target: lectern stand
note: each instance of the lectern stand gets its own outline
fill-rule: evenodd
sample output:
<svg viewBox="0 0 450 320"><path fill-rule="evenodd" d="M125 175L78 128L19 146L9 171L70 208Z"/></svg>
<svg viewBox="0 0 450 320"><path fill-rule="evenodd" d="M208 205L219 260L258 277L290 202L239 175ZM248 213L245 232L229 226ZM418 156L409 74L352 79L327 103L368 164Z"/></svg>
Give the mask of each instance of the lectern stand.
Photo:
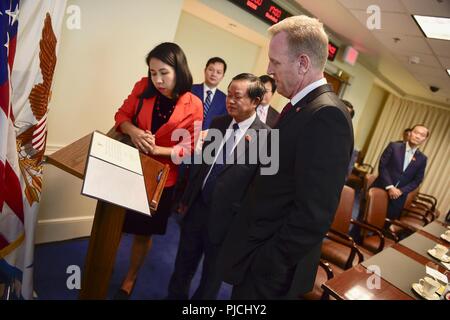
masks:
<svg viewBox="0 0 450 320"><path fill-rule="evenodd" d="M99 200L96 209L85 263L85 267L82 274L82 282L79 299L106 299L111 275L121 237L123 224L125 215L125 209L116 205ZM83 180L87 157L92 134L90 134L52 154L47 157L47 162ZM168 173L168 165L164 165L151 159L153 167L151 171L157 167L165 172L161 183L163 186ZM162 189L160 186L156 192L162 193ZM152 198L159 200L159 196Z"/></svg>

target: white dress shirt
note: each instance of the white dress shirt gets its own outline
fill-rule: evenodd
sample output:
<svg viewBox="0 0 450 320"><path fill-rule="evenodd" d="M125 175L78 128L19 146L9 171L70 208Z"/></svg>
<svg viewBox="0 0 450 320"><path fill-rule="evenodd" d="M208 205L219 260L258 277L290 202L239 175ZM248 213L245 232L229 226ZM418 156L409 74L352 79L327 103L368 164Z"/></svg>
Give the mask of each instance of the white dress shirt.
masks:
<svg viewBox="0 0 450 320"><path fill-rule="evenodd" d="M406 144L404 162L403 167L403 171L405 171L412 159L417 149L417 147L413 149L414 148L411 148L408 142Z"/></svg>
<svg viewBox="0 0 450 320"><path fill-rule="evenodd" d="M257 108L257 114L260 120L264 123L266 123L267 117L268 112L270 105L264 105L266 106L260 105Z"/></svg>
<svg viewBox="0 0 450 320"><path fill-rule="evenodd" d="M309 93L315 89L325 84L327 84L327 82L325 78L322 78L310 84L304 88L296 94L294 96L290 101L293 107L296 103L297 103Z"/></svg>

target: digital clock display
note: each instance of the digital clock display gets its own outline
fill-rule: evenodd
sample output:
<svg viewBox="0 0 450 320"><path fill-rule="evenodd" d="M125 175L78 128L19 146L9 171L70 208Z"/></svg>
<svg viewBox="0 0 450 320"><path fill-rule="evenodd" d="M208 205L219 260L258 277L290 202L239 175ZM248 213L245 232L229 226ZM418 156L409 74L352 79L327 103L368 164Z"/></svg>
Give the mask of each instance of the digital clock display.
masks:
<svg viewBox="0 0 450 320"><path fill-rule="evenodd" d="M335 58L338 50L338 47L330 41L328 44L328 60L333 61L334 61Z"/></svg>
<svg viewBox="0 0 450 320"><path fill-rule="evenodd" d="M282 8L270 0L227 0L236 5L267 23L271 25L275 24L284 19L293 15ZM329 41L328 48L328 60L332 61L335 59L338 49L336 45Z"/></svg>
<svg viewBox="0 0 450 320"><path fill-rule="evenodd" d="M271 25L275 24L287 17L291 16L291 15L272 1L268 0L228 0L231 2L251 13L262 20Z"/></svg>

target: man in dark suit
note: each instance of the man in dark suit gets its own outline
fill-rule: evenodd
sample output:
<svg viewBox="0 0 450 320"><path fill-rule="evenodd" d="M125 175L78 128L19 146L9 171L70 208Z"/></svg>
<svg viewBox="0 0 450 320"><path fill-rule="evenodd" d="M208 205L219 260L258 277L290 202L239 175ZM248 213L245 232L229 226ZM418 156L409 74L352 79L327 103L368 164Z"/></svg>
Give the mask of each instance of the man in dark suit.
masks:
<svg viewBox="0 0 450 320"><path fill-rule="evenodd" d="M276 85L275 80L271 77L267 75L263 75L259 77L264 85L266 92L260 104L257 108L257 114L261 121L265 123L272 128L276 125L278 118L279 112L274 109L270 104L270 102L276 89Z"/></svg>
<svg viewBox="0 0 450 320"><path fill-rule="evenodd" d="M194 84L191 89L192 93L199 97L203 104L203 115L202 130L205 131L210 127L211 122L215 117L227 114L226 105L226 95L220 90L217 87L223 78L227 68L226 62L221 57L212 57L207 62L204 71L204 83L198 84ZM183 163L179 167L178 179L174 193L174 202L176 206L187 185L188 181L192 178L192 174L190 164ZM204 132L202 132L200 137L202 137ZM189 163L192 163L192 157Z"/></svg>
<svg viewBox="0 0 450 320"><path fill-rule="evenodd" d="M393 219L399 218L408 193L417 188L423 180L427 161L427 157L417 149L426 140L429 135L429 130L423 125L418 124L413 127L406 143L402 142L391 142L382 153L379 164L379 175L371 186L386 189L390 198L388 209L388 218Z"/></svg>
<svg viewBox="0 0 450 320"><path fill-rule="evenodd" d="M224 280L233 285L232 299L294 299L312 289L320 257L322 241L333 220L343 186L353 146L353 131L350 117L344 106L322 76L328 53L328 38L321 23L316 19L305 16L293 16L285 19L268 29L272 36L269 47L269 60L268 73L275 79L278 93L290 99L290 103L283 109L278 123L270 133L279 132L279 171L274 175L263 175L258 171L224 242L218 264L223 268Z"/></svg>
<svg viewBox="0 0 450 320"><path fill-rule="evenodd" d="M220 90L217 87L223 78L225 74L227 66L225 61L219 57L212 57L207 62L204 72L204 83L200 84L194 84L191 91L203 101L204 111L204 117L202 126L202 130L209 129L212 119L218 116L227 114L226 105L226 95Z"/></svg>
<svg viewBox="0 0 450 320"><path fill-rule="evenodd" d="M264 87L257 77L251 74L245 73L234 77L228 88L227 105L228 115L217 117L212 122L203 146L203 163L194 165L193 176L182 198L180 211L184 214L181 226L181 233L174 271L169 284L169 299L187 299L191 282L203 254L204 258L202 274L200 284L192 298L197 299L216 299L221 283L221 276L217 273L216 258L233 216L236 212L241 200L247 189L248 185L258 166L258 159L253 164L251 158L259 153L258 148L267 141L267 133L270 128L260 121L256 115L255 109L260 102L265 91ZM213 144L218 148L214 156L209 157Z"/></svg>

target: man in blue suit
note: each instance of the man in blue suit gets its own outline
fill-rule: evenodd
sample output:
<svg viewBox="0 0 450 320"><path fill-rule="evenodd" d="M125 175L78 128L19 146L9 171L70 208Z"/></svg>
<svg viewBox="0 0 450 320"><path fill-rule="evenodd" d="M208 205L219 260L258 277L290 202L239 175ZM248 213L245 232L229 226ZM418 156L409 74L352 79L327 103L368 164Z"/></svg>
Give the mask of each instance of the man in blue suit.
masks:
<svg viewBox="0 0 450 320"><path fill-rule="evenodd" d="M427 161L427 157L417 149L429 137L429 131L424 125L418 124L413 127L407 142L391 142L382 153L379 165L379 175L372 186L382 188L387 190L389 197L388 218L393 219L399 218L408 193L417 188L423 180Z"/></svg>
<svg viewBox="0 0 450 320"><path fill-rule="evenodd" d="M208 129L211 123L212 119L218 116L225 115L227 114L226 105L226 95L220 90L217 87L223 78L227 67L226 63L221 57L213 57L208 60L204 72L205 79L203 84L194 84L191 91L202 100L204 108L204 118L202 126L202 130Z"/></svg>
<svg viewBox="0 0 450 320"><path fill-rule="evenodd" d="M204 118L202 124L202 131L209 129L212 121L215 117L226 115L228 114L226 108L226 95L220 90L217 87L223 78L227 68L226 62L221 57L212 57L207 62L204 71L204 83L198 84L194 84L191 89L192 93L201 99L203 103L204 112L203 113ZM179 168L178 180L176 185L174 198L175 208L189 181L193 175L189 164L181 164ZM190 161L194 161L192 157Z"/></svg>

